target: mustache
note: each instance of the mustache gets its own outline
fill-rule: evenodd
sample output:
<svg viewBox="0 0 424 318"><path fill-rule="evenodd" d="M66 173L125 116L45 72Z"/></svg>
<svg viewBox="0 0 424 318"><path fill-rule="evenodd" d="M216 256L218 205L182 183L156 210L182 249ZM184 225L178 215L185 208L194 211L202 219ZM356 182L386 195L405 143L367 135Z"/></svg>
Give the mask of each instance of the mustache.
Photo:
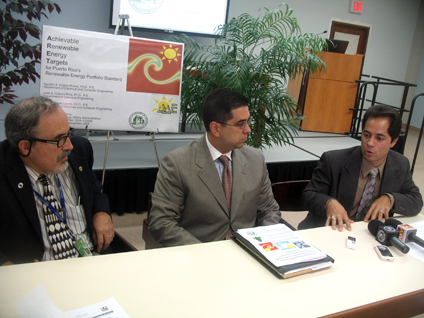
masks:
<svg viewBox="0 0 424 318"><path fill-rule="evenodd" d="M57 159L57 163L58 162L62 159L67 156L72 152L70 151L65 151L59 155Z"/></svg>

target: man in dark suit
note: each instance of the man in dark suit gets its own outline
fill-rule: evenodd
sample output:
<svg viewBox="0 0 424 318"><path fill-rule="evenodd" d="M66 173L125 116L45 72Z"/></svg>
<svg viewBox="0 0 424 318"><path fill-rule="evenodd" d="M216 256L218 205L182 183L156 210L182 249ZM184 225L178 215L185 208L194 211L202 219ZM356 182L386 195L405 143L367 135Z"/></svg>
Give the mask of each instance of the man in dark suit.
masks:
<svg viewBox="0 0 424 318"><path fill-rule="evenodd" d="M66 230L59 235L69 235L71 241L63 243L78 242L84 249L100 251L106 250L113 239L114 232L107 195L101 193L102 186L92 170L93 156L91 144L85 138L74 136L71 141L72 133L66 113L57 104L47 98L37 96L22 101L11 108L5 119L5 127L7 139L0 143L0 264L12 264L71 257L63 253L56 253L57 248L62 249L62 241L56 243L51 231L61 227ZM46 187L38 176L45 176L50 184L50 188L57 202L52 204L42 198ZM78 256L78 250L70 243L68 247L74 257ZM55 209L58 214L47 214Z"/></svg>
<svg viewBox="0 0 424 318"><path fill-rule="evenodd" d="M244 145L250 132L248 100L242 95L228 89L216 89L207 96L203 105L203 119L207 134L166 155L163 159L158 174L152 201L152 207L150 215L150 229L154 238L164 246L173 246L215 241L229 238L229 233L237 229L278 223L281 217L278 205L274 199L264 157L260 151ZM219 159L223 156L229 161L229 167L232 178L232 187L231 198L227 198L222 183L225 166Z"/></svg>
<svg viewBox="0 0 424 318"><path fill-rule="evenodd" d="M306 218L299 225L299 229L331 225L333 229L343 230L343 223L349 231L353 222L387 218L395 213L411 216L417 215L421 210L423 203L422 197L417 187L413 182L408 159L401 154L390 149L397 143L402 123L399 112L387 105L374 105L367 110L364 116L362 124L361 146L340 150L326 152L322 156L310 182L302 194L302 203L309 212ZM372 169L376 174L372 183ZM367 203L367 197L371 199Z"/></svg>

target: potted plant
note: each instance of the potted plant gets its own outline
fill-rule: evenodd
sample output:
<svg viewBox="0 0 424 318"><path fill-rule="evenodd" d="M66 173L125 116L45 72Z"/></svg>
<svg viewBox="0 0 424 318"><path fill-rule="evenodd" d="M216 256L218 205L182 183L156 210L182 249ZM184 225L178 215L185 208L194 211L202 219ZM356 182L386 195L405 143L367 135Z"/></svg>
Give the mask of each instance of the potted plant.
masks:
<svg viewBox="0 0 424 318"><path fill-rule="evenodd" d="M41 61L41 43L31 45L28 41L30 37L40 40L41 30L34 24L30 22L34 19L40 21L43 16L47 18L46 12L52 13L55 9L59 14L62 11L58 5L50 1L44 0L0 0L5 3L0 10L0 105L5 102L13 104L13 100L17 97L11 88L14 85L26 83L30 81L36 82L36 78L40 76L34 66ZM16 17L22 16L22 20Z"/></svg>
<svg viewBox="0 0 424 318"><path fill-rule="evenodd" d="M251 131L247 144L259 148L264 146L281 145L294 138L299 128L299 121L304 118L297 113L297 105L286 90L288 79L302 72L313 72L324 69L325 65L317 55L327 46L325 39L315 34L302 34L296 19L288 5L284 4L275 10L261 9L258 18L246 13L234 18L219 28L213 45L203 45L186 35L169 36L168 40L185 43L185 51L181 97L181 110L183 118L182 131L186 122L201 130L202 125L201 110L204 98L212 90L219 87L230 88L246 96L250 100L249 108L252 120Z"/></svg>

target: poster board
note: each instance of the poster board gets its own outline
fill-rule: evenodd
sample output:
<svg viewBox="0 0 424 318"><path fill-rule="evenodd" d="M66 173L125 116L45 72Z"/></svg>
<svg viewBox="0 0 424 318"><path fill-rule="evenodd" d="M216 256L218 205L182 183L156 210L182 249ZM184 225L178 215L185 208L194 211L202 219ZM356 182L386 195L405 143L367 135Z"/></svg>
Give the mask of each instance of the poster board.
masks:
<svg viewBox="0 0 424 318"><path fill-rule="evenodd" d="M43 31L40 87L40 94L58 102L67 114L71 127L78 129L136 131L159 132L178 132L180 112L180 97L184 44L95 32L47 26L43 26Z"/></svg>

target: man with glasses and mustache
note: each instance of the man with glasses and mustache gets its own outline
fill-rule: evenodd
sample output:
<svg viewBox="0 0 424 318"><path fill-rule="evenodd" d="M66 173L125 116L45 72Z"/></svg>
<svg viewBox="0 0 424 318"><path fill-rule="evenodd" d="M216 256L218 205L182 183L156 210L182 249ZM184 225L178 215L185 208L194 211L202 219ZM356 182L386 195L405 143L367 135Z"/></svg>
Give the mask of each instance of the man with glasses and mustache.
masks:
<svg viewBox="0 0 424 318"><path fill-rule="evenodd" d="M153 196L149 227L154 238L163 246L172 246L201 243L227 239L231 237L231 232L243 228L279 223L281 216L278 205L274 199L263 154L258 150L244 145L250 132L249 121L250 116L247 97L228 89L220 88L211 92L204 101L202 113L206 134L200 138L167 154L163 159L158 173Z"/></svg>
<svg viewBox="0 0 424 318"><path fill-rule="evenodd" d="M5 265L38 261L43 261L91 255L106 250L113 239L114 230L107 196L101 192L102 186L92 170L93 152L90 142L84 138L74 135L69 125L67 115L59 105L48 98L37 96L22 101L11 108L5 119L6 140L0 143L0 264Z"/></svg>

